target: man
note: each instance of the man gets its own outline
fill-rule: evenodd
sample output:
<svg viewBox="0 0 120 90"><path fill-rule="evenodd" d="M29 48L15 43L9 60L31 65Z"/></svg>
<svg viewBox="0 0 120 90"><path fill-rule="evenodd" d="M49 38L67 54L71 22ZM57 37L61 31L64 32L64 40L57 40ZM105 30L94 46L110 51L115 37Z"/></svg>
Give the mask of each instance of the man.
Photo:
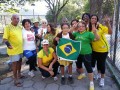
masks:
<svg viewBox="0 0 120 90"><path fill-rule="evenodd" d="M7 52L10 57L10 61L12 62L12 67L14 79L14 85L18 87L22 86L22 84L18 81L21 77L22 79L21 72L22 56L23 51L23 47L22 44L23 46L22 35L22 28L18 25L19 21L19 16L15 14L13 16L12 14L11 23L12 24L7 25L4 29L3 40L7 46Z"/></svg>

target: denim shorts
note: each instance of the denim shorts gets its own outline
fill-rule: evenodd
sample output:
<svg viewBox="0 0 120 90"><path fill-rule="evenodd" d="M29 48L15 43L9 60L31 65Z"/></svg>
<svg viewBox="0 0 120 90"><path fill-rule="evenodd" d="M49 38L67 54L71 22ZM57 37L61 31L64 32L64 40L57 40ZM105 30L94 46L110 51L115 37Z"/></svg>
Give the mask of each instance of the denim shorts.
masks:
<svg viewBox="0 0 120 90"><path fill-rule="evenodd" d="M24 54L18 54L16 55L10 55L9 58L10 56L10 61L13 62L19 61L21 57L22 59L23 55Z"/></svg>

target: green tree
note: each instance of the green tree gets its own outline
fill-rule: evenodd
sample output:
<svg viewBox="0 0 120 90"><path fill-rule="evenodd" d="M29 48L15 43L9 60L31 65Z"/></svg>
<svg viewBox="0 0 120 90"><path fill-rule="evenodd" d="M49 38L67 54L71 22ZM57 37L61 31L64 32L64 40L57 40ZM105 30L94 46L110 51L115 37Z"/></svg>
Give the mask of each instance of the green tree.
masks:
<svg viewBox="0 0 120 90"><path fill-rule="evenodd" d="M48 12L52 17L53 22L56 27L57 25L57 20L59 15L61 11L69 1L70 0L45 0L48 5L48 7L50 11Z"/></svg>
<svg viewBox="0 0 120 90"><path fill-rule="evenodd" d="M111 17L113 17L114 7L114 0L88 0L88 1L85 6L84 9L85 12L90 12L90 14L97 14L99 18L100 22L101 22L104 15L106 14L110 16Z"/></svg>
<svg viewBox="0 0 120 90"><path fill-rule="evenodd" d="M42 1L40 0L1 0L0 3L0 13L3 12L17 13L19 12L18 6L19 7L20 7L24 6L26 2L29 2L31 4L35 2L36 1Z"/></svg>
<svg viewBox="0 0 120 90"><path fill-rule="evenodd" d="M77 18L78 16L80 20L81 15L84 11L84 6L87 2L89 0L70 0L67 5L66 4L64 8L63 8L58 16L58 23L62 23L61 22L63 18L67 18L69 22L73 19ZM52 17L51 11L49 11L46 16L47 20L50 22L52 22L53 21L51 15Z"/></svg>

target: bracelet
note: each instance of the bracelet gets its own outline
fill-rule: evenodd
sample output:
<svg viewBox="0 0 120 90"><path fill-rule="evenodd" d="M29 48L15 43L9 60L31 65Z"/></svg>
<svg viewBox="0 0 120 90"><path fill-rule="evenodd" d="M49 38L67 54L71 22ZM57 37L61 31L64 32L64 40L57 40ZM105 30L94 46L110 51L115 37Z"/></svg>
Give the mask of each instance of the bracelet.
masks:
<svg viewBox="0 0 120 90"><path fill-rule="evenodd" d="M4 43L8 46L7 47L11 46L9 42L7 41Z"/></svg>

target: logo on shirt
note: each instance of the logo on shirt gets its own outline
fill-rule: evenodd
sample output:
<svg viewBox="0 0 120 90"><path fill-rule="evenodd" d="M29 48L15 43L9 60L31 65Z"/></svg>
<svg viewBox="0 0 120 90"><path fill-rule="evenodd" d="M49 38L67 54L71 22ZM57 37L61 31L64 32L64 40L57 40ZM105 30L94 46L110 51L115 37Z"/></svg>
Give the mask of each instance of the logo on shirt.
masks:
<svg viewBox="0 0 120 90"><path fill-rule="evenodd" d="M34 41L34 36L31 34L27 34L27 40L30 41Z"/></svg>

